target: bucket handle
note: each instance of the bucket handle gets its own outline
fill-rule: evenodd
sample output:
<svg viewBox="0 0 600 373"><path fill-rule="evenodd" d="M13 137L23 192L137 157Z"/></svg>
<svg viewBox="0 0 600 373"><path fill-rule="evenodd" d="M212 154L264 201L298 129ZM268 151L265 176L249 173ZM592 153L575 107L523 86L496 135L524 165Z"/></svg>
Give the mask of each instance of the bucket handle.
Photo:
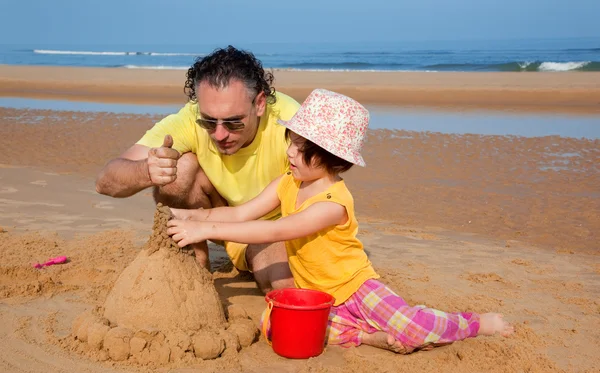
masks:
<svg viewBox="0 0 600 373"><path fill-rule="evenodd" d="M271 347L272 343L269 339L267 332L268 326L269 320L270 322L270 317L273 306L273 302L269 301L266 309L264 318L262 324L262 332L266 341Z"/></svg>

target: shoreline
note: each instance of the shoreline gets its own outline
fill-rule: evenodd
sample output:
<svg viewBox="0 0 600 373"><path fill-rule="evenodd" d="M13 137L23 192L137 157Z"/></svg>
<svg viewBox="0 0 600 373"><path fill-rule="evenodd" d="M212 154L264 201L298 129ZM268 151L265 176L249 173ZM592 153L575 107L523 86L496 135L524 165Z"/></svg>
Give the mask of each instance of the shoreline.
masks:
<svg viewBox="0 0 600 373"><path fill-rule="evenodd" d="M330 89L350 96L366 104L407 107L427 107L457 110L494 110L520 112L566 113L580 115L600 115L600 72L387 72L347 72L274 70L275 88L301 102L313 89L318 87ZM112 103L149 104L185 104L187 98L183 92L186 70L165 70L108 68L0 65L0 97L12 97Z"/></svg>

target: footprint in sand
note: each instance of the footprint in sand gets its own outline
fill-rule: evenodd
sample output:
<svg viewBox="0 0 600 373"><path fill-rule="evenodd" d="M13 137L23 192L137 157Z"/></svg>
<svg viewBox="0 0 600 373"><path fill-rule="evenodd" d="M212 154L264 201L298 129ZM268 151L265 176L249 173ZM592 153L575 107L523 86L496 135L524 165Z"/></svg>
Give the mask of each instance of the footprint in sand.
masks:
<svg viewBox="0 0 600 373"><path fill-rule="evenodd" d="M79 189L76 191L87 193L96 195L98 194L96 190L94 189Z"/></svg>
<svg viewBox="0 0 600 373"><path fill-rule="evenodd" d="M419 240L428 240L430 241L439 240L439 237L434 234L422 232L422 231L389 225L387 225L380 227L376 227L375 229L385 234L389 234L402 236L410 239Z"/></svg>
<svg viewBox="0 0 600 373"><path fill-rule="evenodd" d="M111 210L115 208L113 204L109 202L105 201L101 201L103 202L94 203L92 206L95 208L102 209Z"/></svg>
<svg viewBox="0 0 600 373"><path fill-rule="evenodd" d="M523 259L518 258L513 260L512 259L511 263L516 265L523 266L531 266L531 262Z"/></svg>
<svg viewBox="0 0 600 373"><path fill-rule="evenodd" d="M566 249L559 249L555 252L558 254L564 254L571 255L576 253L572 250Z"/></svg>
<svg viewBox="0 0 600 373"><path fill-rule="evenodd" d="M30 182L30 184L34 185L45 186L43 187L47 186L47 184L46 180L35 180L37 181Z"/></svg>
<svg viewBox="0 0 600 373"><path fill-rule="evenodd" d="M468 272L460 276L462 278L474 283L482 284L496 282L506 285L513 285L507 281L499 275L493 272L489 273L472 273Z"/></svg>
<svg viewBox="0 0 600 373"><path fill-rule="evenodd" d="M3 194L14 193L18 191L18 189L11 187L0 187L0 194Z"/></svg>
<svg viewBox="0 0 600 373"><path fill-rule="evenodd" d="M516 258L509 263L527 268L524 270L528 273L532 273L540 275L551 273L555 271L555 267L551 265L533 265L531 261L525 260L520 258Z"/></svg>
<svg viewBox="0 0 600 373"><path fill-rule="evenodd" d="M544 290L550 290L556 293L562 291L568 294L573 295L573 293L580 293L583 291L584 287L582 283L573 281L568 281L561 279L557 279L545 278L543 279L532 279L531 281L537 285Z"/></svg>
<svg viewBox="0 0 600 373"><path fill-rule="evenodd" d="M554 298L558 300L562 303L566 305L576 305L582 310L585 315L592 315L597 314L600 310L600 301L592 299L581 297L569 297L558 295L554 295Z"/></svg>
<svg viewBox="0 0 600 373"><path fill-rule="evenodd" d="M57 207L62 207L65 205L63 204L58 204L42 202L38 202L20 201L8 199L0 199L0 204L10 205L15 206L36 206Z"/></svg>

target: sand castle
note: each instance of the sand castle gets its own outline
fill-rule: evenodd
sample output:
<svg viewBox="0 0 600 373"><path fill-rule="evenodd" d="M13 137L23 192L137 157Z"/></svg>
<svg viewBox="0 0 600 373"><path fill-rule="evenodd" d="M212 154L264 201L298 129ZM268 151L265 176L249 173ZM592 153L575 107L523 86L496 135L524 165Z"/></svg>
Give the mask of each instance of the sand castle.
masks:
<svg viewBox="0 0 600 373"><path fill-rule="evenodd" d="M152 234L144 248L135 259L120 275L107 297L103 307L98 307L79 316L72 325L72 333L70 337L77 348L99 360L130 361L141 364L164 364L171 362L213 359L228 354L236 354L240 349L253 343L258 335L258 330L243 309L229 306L227 320L221 301L213 283L212 274L197 265L191 250L180 249L166 233L166 223L171 217L169 208L159 204L156 209Z"/></svg>

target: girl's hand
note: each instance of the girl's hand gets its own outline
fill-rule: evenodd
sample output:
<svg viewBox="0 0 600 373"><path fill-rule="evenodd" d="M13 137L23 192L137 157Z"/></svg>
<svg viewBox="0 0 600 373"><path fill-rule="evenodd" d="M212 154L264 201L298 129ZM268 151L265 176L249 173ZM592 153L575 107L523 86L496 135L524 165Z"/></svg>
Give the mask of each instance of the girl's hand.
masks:
<svg viewBox="0 0 600 373"><path fill-rule="evenodd" d="M206 240L204 229L202 229L202 223L200 222L188 220L172 219L167 222L167 232L180 247L184 247L189 244L201 242Z"/></svg>

